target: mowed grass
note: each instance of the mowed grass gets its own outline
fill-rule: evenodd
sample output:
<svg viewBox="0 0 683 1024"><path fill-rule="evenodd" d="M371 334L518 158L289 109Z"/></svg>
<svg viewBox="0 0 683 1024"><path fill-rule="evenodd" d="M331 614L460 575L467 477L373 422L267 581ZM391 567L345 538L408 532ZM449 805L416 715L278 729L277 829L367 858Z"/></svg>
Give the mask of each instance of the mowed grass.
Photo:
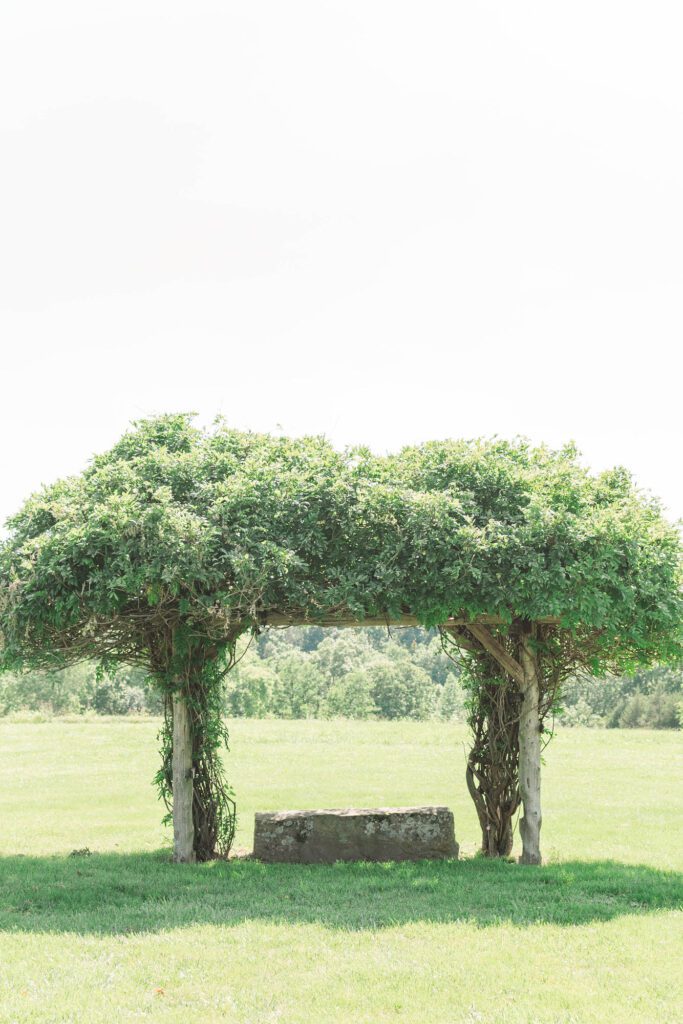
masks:
<svg viewBox="0 0 683 1024"><path fill-rule="evenodd" d="M463 860L399 865L267 866L246 860L187 867L169 863L169 834L158 824L162 812L149 781L157 765L155 721L102 720L37 724L0 723L0 1021L169 1021L302 1022L393 1021L495 1024L683 1021L683 736L677 732L560 731L546 752L543 839L548 864L540 870L475 858L478 824L464 786L465 729L434 723L233 722L228 769L237 789L240 811L239 847L250 849L255 809L445 803L453 808ZM92 849L93 856L68 857L71 849Z"/></svg>

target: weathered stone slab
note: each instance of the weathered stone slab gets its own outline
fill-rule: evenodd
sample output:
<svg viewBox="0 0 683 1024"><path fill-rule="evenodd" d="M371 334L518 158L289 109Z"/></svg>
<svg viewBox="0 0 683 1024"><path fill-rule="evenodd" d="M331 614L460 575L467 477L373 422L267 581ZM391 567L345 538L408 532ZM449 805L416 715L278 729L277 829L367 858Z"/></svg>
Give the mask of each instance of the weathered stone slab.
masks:
<svg viewBox="0 0 683 1024"><path fill-rule="evenodd" d="M458 858L459 847L455 839L453 814L446 806L328 810L307 810L259 813L255 814L254 857L266 862L331 863L341 860L395 861L446 858Z"/></svg>

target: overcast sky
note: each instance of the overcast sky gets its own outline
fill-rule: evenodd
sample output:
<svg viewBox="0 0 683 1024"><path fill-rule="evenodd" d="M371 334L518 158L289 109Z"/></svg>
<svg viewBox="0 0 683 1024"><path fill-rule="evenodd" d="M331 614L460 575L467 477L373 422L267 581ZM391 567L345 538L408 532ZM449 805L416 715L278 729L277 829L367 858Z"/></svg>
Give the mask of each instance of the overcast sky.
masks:
<svg viewBox="0 0 683 1024"><path fill-rule="evenodd" d="M132 419L163 411L195 410L207 421L220 411L236 427L325 434L339 445L364 442L381 451L432 438L522 434L557 445L574 438L593 468L625 463L676 517L683 516L681 385L683 318L683 27L676 3L420 2L201 2L3 0L0 16L0 341L2 356L0 519L41 484L83 468L91 454L110 445Z"/></svg>

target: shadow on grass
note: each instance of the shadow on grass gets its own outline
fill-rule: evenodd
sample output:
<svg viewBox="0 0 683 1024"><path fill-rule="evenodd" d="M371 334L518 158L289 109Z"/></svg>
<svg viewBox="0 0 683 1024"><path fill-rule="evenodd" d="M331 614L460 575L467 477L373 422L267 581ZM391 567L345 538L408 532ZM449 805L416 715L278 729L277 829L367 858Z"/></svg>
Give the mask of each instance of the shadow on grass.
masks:
<svg viewBox="0 0 683 1024"><path fill-rule="evenodd" d="M382 928L414 922L469 922L483 927L508 922L518 926L540 923L568 926L612 919L621 916L683 907L683 874L609 861L564 863L536 869L482 859L388 864L355 863L326 866L267 865L247 860L188 866L172 864L164 852L149 854L97 854L87 857L0 857L0 931L125 934L199 925L233 925L247 921L298 924L320 924L330 929L351 930Z"/></svg>

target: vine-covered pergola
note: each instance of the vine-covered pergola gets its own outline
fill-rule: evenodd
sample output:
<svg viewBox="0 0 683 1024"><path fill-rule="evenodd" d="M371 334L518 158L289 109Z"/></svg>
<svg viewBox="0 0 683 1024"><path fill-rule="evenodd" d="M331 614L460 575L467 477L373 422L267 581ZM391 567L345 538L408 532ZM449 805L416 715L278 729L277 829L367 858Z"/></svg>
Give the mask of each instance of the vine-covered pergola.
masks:
<svg viewBox="0 0 683 1024"><path fill-rule="evenodd" d="M234 796L224 777L220 753L225 735L221 715L221 683L235 661L238 638L273 625L434 626L467 666L473 736L467 779L479 816L485 853L508 854L512 844L511 819L521 799L522 861L540 863L540 768L545 718L556 708L564 678L581 668L598 673L681 657L681 551L679 533L664 518L656 501L639 491L623 468L593 475L582 467L572 446L555 451L520 440L443 441L407 448L395 455L378 456L363 448L338 452L322 437L294 439L235 431L221 421L201 431L186 414L141 421L80 475L57 482L32 496L9 522L9 534L0 551L0 668L63 667L84 659L97 659L105 669L120 662L144 665L165 695L166 713L158 784L173 815L175 859L183 862L227 853L234 834Z"/></svg>

